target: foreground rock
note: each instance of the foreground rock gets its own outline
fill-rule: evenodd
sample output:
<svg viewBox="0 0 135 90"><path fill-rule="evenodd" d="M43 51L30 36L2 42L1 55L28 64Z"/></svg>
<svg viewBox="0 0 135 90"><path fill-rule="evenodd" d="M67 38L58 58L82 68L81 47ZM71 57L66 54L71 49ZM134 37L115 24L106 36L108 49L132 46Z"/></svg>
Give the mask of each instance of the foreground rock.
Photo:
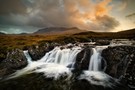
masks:
<svg viewBox="0 0 135 90"><path fill-rule="evenodd" d="M12 73L16 71L17 70L24 68L27 64L27 60L22 50L16 49L12 50L11 51L7 53L7 55L6 59L1 62L0 65L0 77L11 74Z"/></svg>
<svg viewBox="0 0 135 90"><path fill-rule="evenodd" d="M88 68L89 64L90 58L92 54L92 52L91 48L87 46L88 47L85 47L82 51L77 54L75 65L75 70L78 71L79 70L80 71L84 70L88 70L89 66Z"/></svg>
<svg viewBox="0 0 135 90"><path fill-rule="evenodd" d="M37 73L31 73L33 74L24 75L24 76L13 79L12 79L5 81L0 81L0 89L3 90L127 90L129 89L119 84L116 84L116 86L110 87L106 87L99 85L94 85L85 80L77 80L77 77L73 77L69 79L66 78L68 77L62 77L59 79L55 80L52 78L47 78L41 73L35 74ZM114 83L115 85L115 82Z"/></svg>
<svg viewBox="0 0 135 90"><path fill-rule="evenodd" d="M41 59L46 53L47 52L52 51L50 50L54 49L55 45L53 44L51 44L47 43L49 44L45 44L41 45L43 44L39 45L34 45L28 48L28 51L33 61L34 60L35 61Z"/></svg>
<svg viewBox="0 0 135 90"><path fill-rule="evenodd" d="M110 47L104 50L103 49L102 56L107 62L107 66L106 73L116 78L119 78L120 79L122 83L127 84L130 86L135 86L135 47L133 46L117 46L113 47Z"/></svg>

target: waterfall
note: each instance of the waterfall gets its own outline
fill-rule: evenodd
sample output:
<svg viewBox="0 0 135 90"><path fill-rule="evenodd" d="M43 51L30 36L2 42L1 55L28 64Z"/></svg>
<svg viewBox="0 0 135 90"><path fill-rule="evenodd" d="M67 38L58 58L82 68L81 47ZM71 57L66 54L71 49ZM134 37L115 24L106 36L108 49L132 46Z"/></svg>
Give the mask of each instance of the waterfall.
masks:
<svg viewBox="0 0 135 90"><path fill-rule="evenodd" d="M20 70L17 71L9 77L9 79L12 78L18 77L22 75L27 74L34 72L39 73L44 73L45 76L50 77L54 77L56 79L61 76L66 74L67 75L71 75L71 70L73 67L76 60L76 57L78 53L83 49L80 47L74 46L76 47L71 48L67 48L61 49L61 47L56 47L51 51L50 51L43 56L40 60L34 61L32 61L32 59L29 54L28 51L29 50L25 51L24 50L24 55L26 56L28 63L28 65L24 68Z"/></svg>
<svg viewBox="0 0 135 90"><path fill-rule="evenodd" d="M102 60L101 62L102 59L101 54L102 50L108 47L109 46L97 46L94 48L92 48L93 53L90 59L89 66L89 70L92 71L101 71L102 69L101 70Z"/></svg>
<svg viewBox="0 0 135 90"><path fill-rule="evenodd" d="M23 50L25 57L26 55L26 58L29 64L30 63L32 62L32 58L30 56L28 52L28 50L24 51Z"/></svg>
<svg viewBox="0 0 135 90"><path fill-rule="evenodd" d="M78 46L75 46L71 48L67 48L66 46L64 47L56 47L52 50L46 53L41 59L36 61L32 61L32 59L29 54L27 49L25 52L24 50L24 55L26 56L28 63L28 64L24 69L20 70L19 70L15 73L14 73L13 77L17 77L21 75L30 73L35 72L41 72L45 74L45 75L49 77L50 76L54 76L56 73L56 77L60 77L58 76L61 75L65 73L67 73L71 70L69 69L74 69L74 66L76 59L77 54L82 50L82 48ZM92 48L93 53L90 59L89 65L89 69L87 70L92 71L101 71L102 69L101 70L102 61L101 61L102 59L101 54L102 50L108 47L109 46L97 46L94 48Z"/></svg>
<svg viewBox="0 0 135 90"><path fill-rule="evenodd" d="M77 54L83 49L80 47L74 46L76 47L71 48L67 48L61 49L61 47L56 47L51 51L45 54L45 56L44 56L39 60L37 62L47 63L51 63L63 65L68 67L73 68L73 66L75 62ZM92 71L101 71L101 65L102 61L101 61L102 59L101 54L102 50L108 47L109 46L97 46L94 48L92 48L92 51L93 53L90 59L89 66L89 70ZM25 51L24 52L24 53L27 59L28 63L31 63L32 62L32 58L30 56L28 52L28 50L27 50Z"/></svg>
<svg viewBox="0 0 135 90"><path fill-rule="evenodd" d="M101 57L100 57L98 52L97 52L95 48L92 48L93 54L90 59L89 70L92 71L99 71L101 67L101 64L100 66L101 62Z"/></svg>
<svg viewBox="0 0 135 90"><path fill-rule="evenodd" d="M74 62L75 62L77 54L81 51L81 47L66 48L61 50L60 47L56 47L55 49L47 53L46 54L43 58L40 58L42 59L38 61L49 63L54 63L63 65L67 66L71 65L71 67Z"/></svg>
<svg viewBox="0 0 135 90"><path fill-rule="evenodd" d="M36 61L32 61L32 59L29 54L28 51L24 51L24 55L26 56L28 63L28 65L24 68L20 70L18 70L7 78L8 79L10 79L22 76L23 75L33 73L41 73L47 78L59 79L62 76L66 76L69 80L73 73L71 70L71 69L75 68L73 67L76 60L76 57L79 52L81 52L82 48L78 46L75 46L71 48L64 47L64 48L59 47L55 47L52 51L47 52L41 59ZM115 80L103 72L99 72L103 69L101 69L102 59L101 54L102 50L108 47L109 46L97 46L94 48L92 48L93 53L90 59L89 65L89 69L88 70L84 70L78 77L77 79L80 80L86 80L90 83L96 85L100 85L106 87L113 87ZM114 82L110 82L110 80L112 81ZM85 53L84 55L86 55Z"/></svg>

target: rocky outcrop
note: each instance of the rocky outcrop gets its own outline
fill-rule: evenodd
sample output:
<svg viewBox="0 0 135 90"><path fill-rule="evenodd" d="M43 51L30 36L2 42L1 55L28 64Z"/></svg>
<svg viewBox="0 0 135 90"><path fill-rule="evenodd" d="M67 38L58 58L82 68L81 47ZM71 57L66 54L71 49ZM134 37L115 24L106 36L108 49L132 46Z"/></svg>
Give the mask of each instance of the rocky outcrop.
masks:
<svg viewBox="0 0 135 90"><path fill-rule="evenodd" d="M75 66L75 68L78 72L79 69L79 71L84 70L88 70L89 66L89 61L92 54L92 52L91 48L87 46L87 47L84 48L81 52L77 54Z"/></svg>
<svg viewBox="0 0 135 90"><path fill-rule="evenodd" d="M6 59L1 62L0 65L0 77L11 74L11 73L15 72L15 71L25 67L27 64L27 60L22 50L18 49L13 49L15 50L11 50L11 51L7 53L7 55Z"/></svg>
<svg viewBox="0 0 135 90"><path fill-rule="evenodd" d="M32 59L33 60L37 60L43 57L45 54L46 53L44 45L43 47L36 46L32 46L28 48L28 52Z"/></svg>
<svg viewBox="0 0 135 90"><path fill-rule="evenodd" d="M107 64L107 66L106 73L116 78L122 79L121 80L122 82L129 85L135 85L135 47L133 46L116 46L114 47L109 47L106 49L102 51L102 57L106 60Z"/></svg>
<svg viewBox="0 0 135 90"><path fill-rule="evenodd" d="M96 45L109 45L110 44L110 40L96 40L95 46Z"/></svg>
<svg viewBox="0 0 135 90"><path fill-rule="evenodd" d="M29 55L31 56L32 60L35 60L33 61L41 59L46 53L47 52L52 51L50 50L54 49L55 45L53 44L51 44L47 43L49 44L45 44L41 45L43 44L39 45L34 45L28 48Z"/></svg>

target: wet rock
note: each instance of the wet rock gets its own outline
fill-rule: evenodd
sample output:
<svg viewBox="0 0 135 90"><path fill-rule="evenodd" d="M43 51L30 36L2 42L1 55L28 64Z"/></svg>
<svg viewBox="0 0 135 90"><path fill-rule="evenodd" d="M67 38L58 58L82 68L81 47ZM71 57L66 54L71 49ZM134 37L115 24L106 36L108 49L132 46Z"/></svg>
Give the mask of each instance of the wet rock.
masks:
<svg viewBox="0 0 135 90"><path fill-rule="evenodd" d="M73 84L72 86L72 90L128 90L128 88L122 85L118 84L116 86L110 87L106 87L99 85L94 85L85 80L76 81L78 80L76 80ZM114 82L114 84L115 84L115 83Z"/></svg>
<svg viewBox="0 0 135 90"><path fill-rule="evenodd" d="M15 50L11 50L11 51L7 53L7 55L6 59L1 62L0 65L0 77L6 75L10 74L19 69L24 68L27 64L27 60L22 50L18 49L13 49Z"/></svg>
<svg viewBox="0 0 135 90"><path fill-rule="evenodd" d="M35 60L33 61L41 59L46 53L47 52L52 51L50 50L54 49L55 45L51 44L45 44L43 45L34 45L28 48L29 55L31 56L32 60Z"/></svg>
<svg viewBox="0 0 135 90"><path fill-rule="evenodd" d="M88 70L89 66L90 56L91 58L92 52L92 51L90 47L85 47L81 52L77 54L75 66L75 68L77 71L80 70L78 71L83 70Z"/></svg>
<svg viewBox="0 0 135 90"><path fill-rule="evenodd" d="M106 73L116 78L119 78L123 83L135 86L135 47L133 46L116 46L114 47L109 47L106 49L102 51L102 57L106 60L107 64L107 66Z"/></svg>
<svg viewBox="0 0 135 90"><path fill-rule="evenodd" d="M96 45L109 45L110 44L110 40L97 40L95 44Z"/></svg>
<svg viewBox="0 0 135 90"><path fill-rule="evenodd" d="M45 55L46 51L45 52L45 47L34 46L30 46L32 47L28 48L28 52L32 59L33 60L35 61L36 60L40 59Z"/></svg>
<svg viewBox="0 0 135 90"><path fill-rule="evenodd" d="M21 77L16 78L7 80L8 81L0 81L0 89L3 90L129 90L126 87L119 85L114 84L117 86L110 87L106 87L99 85L94 85L90 83L86 80L79 80L76 78L72 78L68 79L66 78L61 78L57 80L54 80L50 78L46 78L42 73L30 73L32 74L25 75Z"/></svg>

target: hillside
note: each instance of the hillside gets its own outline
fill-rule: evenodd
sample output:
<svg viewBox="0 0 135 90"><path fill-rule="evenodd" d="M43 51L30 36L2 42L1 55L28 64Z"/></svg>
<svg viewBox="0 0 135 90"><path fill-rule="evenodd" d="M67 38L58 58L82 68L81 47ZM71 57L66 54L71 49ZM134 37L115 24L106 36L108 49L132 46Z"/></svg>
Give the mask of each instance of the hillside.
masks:
<svg viewBox="0 0 135 90"><path fill-rule="evenodd" d="M81 30L75 27L70 28L58 27L48 27L50 28L46 28L40 29L33 33L34 34L69 34L73 33L84 32L86 30Z"/></svg>
<svg viewBox="0 0 135 90"><path fill-rule="evenodd" d="M134 34L135 36L135 27L134 29L126 30L118 32L120 34Z"/></svg>
<svg viewBox="0 0 135 90"><path fill-rule="evenodd" d="M74 36L81 36L79 37L83 36L91 38L95 38L108 39L115 39L119 38L117 39L121 38L125 39L123 38L130 39L135 39L135 29L129 29L131 30L126 30L118 32L92 32L92 31L77 33L78 34L74 34Z"/></svg>

